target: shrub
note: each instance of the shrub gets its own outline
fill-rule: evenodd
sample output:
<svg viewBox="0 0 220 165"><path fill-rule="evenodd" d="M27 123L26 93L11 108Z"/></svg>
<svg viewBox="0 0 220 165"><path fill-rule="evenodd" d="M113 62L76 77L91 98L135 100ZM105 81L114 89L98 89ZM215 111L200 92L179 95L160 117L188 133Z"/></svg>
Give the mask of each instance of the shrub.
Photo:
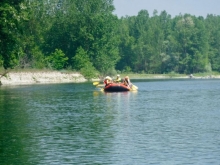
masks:
<svg viewBox="0 0 220 165"><path fill-rule="evenodd" d="M64 67L67 63L68 59L62 51L63 50L57 49L55 49L55 52L51 54L51 55L46 58L47 63L48 61L48 66L50 66L54 69L55 69L59 70L64 68Z"/></svg>

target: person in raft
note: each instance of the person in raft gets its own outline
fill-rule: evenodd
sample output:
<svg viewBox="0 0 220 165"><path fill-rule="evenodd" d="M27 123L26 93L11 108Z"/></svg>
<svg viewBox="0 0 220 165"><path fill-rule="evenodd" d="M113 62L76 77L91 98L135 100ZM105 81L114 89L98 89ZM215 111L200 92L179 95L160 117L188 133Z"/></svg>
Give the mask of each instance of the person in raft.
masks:
<svg viewBox="0 0 220 165"><path fill-rule="evenodd" d="M112 78L108 76L106 78L105 76L104 82L105 86L110 85L108 84L112 83Z"/></svg>
<svg viewBox="0 0 220 165"><path fill-rule="evenodd" d="M114 82L119 83L121 82L121 79L119 74L118 74L115 80L114 81Z"/></svg>
<svg viewBox="0 0 220 165"><path fill-rule="evenodd" d="M126 76L123 81L123 84L131 88L132 88L132 82L131 84L130 80L128 76Z"/></svg>

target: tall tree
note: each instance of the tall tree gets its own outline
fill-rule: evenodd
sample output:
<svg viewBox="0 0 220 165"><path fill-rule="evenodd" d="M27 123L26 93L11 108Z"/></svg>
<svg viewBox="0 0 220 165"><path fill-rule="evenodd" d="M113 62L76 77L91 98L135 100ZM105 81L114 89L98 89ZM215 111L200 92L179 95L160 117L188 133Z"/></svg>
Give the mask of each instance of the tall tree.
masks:
<svg viewBox="0 0 220 165"><path fill-rule="evenodd" d="M119 70L128 72L132 70L133 70L135 61L137 61L133 48L134 43L135 45L136 38L135 40L135 35L132 34L132 29L134 29L135 21L135 17L133 16L134 17L121 18L120 21L118 28L118 32L120 39L119 47L119 51L121 59L120 60L117 64L116 69Z"/></svg>
<svg viewBox="0 0 220 165"><path fill-rule="evenodd" d="M179 59L179 72L182 73L189 73L200 72L205 71L205 67L208 63L207 52L208 48L207 41L207 36L206 31L204 27L204 23L200 20L199 20L195 17L185 14L187 15L181 16L182 15L179 16L175 26L176 32L175 36L178 37L175 39L179 42L178 49L180 54Z"/></svg>
<svg viewBox="0 0 220 165"><path fill-rule="evenodd" d="M208 34L209 52L208 52L210 64L213 71L217 71L220 72L220 16L215 16L211 14L212 15L207 15L207 17L205 21L205 24Z"/></svg>
<svg viewBox="0 0 220 165"><path fill-rule="evenodd" d="M18 62L17 58L18 56L18 52L17 54L18 48L17 43L18 39L19 29L19 25L25 17L22 13L25 8L26 7L22 4L23 0L1 0L0 3L0 56L3 62L3 65L5 69L14 67Z"/></svg>

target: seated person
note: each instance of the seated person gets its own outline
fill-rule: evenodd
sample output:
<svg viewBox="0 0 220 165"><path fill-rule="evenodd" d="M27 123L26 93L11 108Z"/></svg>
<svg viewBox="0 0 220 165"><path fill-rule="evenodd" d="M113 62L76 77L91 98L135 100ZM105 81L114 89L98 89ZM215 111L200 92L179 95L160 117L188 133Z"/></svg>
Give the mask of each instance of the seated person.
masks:
<svg viewBox="0 0 220 165"><path fill-rule="evenodd" d="M121 81L120 75L117 75L116 79L114 80L116 83L120 83Z"/></svg>
<svg viewBox="0 0 220 165"><path fill-rule="evenodd" d="M123 81L123 84L131 88L132 86L132 82L131 84L130 80L128 76L126 76Z"/></svg>
<svg viewBox="0 0 220 165"><path fill-rule="evenodd" d="M112 83L112 78L108 76L104 79L104 82L105 86L110 85L108 84Z"/></svg>

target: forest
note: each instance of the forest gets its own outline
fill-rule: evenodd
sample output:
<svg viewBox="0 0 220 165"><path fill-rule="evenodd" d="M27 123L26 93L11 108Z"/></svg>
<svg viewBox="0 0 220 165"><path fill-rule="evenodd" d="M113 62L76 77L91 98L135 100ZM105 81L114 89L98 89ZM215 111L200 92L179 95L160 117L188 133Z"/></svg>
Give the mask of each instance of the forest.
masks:
<svg viewBox="0 0 220 165"><path fill-rule="evenodd" d="M220 72L220 15L209 14L205 17L186 14L172 17L165 10L160 13L155 10L151 17L147 10L142 10L135 16L128 16L119 18L113 13L115 8L112 0L16 0L1 0L0 5L0 67L5 70L18 68L23 69L41 69L68 70L80 72L87 78L96 77L100 75L112 75L118 73L137 73L158 74L175 73L186 74L210 72Z"/></svg>

